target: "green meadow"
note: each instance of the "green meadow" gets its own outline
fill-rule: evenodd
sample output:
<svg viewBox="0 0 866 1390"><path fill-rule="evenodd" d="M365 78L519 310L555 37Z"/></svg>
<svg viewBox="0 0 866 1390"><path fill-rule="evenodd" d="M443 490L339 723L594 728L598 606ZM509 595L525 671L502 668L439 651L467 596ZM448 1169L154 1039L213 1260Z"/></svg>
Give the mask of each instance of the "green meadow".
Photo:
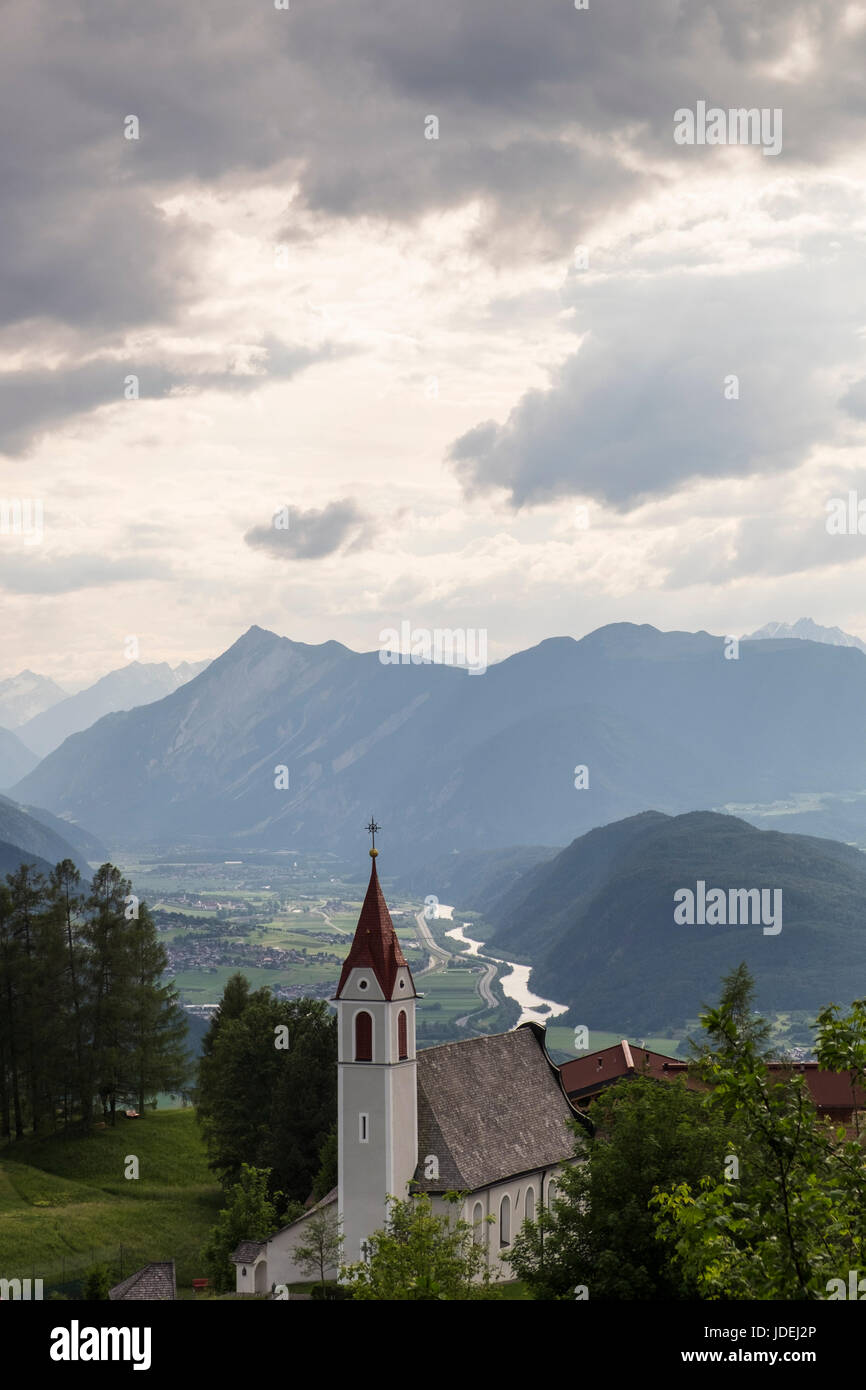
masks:
<svg viewBox="0 0 866 1390"><path fill-rule="evenodd" d="M478 973L465 968L454 968L421 975L416 982L417 991L424 996L419 1003L416 1015L418 1022L431 1023L441 1022L451 1024L459 1017L474 1013L481 1017L480 1010L484 1007L476 989ZM469 1028L465 1036L473 1036L473 1031Z"/></svg>
<svg viewBox="0 0 866 1390"><path fill-rule="evenodd" d="M149 1111L143 1120L119 1120L115 1129L94 1129L89 1136L30 1138L0 1147L0 1278L42 1278L46 1298L53 1287L75 1297L87 1268L96 1261L108 1264L115 1282L126 1276L150 1261L175 1259L179 1296L190 1291L192 1278L204 1275L198 1253L216 1219L221 1203L221 1190L207 1167L205 1151L192 1109ZM123 1175L128 1154L139 1159L139 1179L128 1179Z"/></svg>

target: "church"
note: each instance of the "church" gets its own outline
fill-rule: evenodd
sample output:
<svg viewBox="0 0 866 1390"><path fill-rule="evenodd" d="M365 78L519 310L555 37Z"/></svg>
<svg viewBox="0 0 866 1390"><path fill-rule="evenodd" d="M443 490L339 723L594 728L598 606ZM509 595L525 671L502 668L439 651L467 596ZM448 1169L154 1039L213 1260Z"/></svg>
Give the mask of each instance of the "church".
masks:
<svg viewBox="0 0 866 1390"><path fill-rule="evenodd" d="M415 1052L415 1010L418 997L378 880L374 847L369 885L334 1000L338 1018L338 1184L324 1199L266 1241L243 1241L233 1255L238 1293L267 1293L273 1286L308 1280L295 1263L294 1248L305 1239L307 1222L318 1211L333 1209L343 1235L342 1262L348 1264L364 1258L366 1240L385 1223L388 1195L404 1199L410 1189L430 1193L435 1210L446 1210L445 1192L466 1193L459 1215L475 1227L493 1278L513 1278L505 1257L522 1223L551 1201L558 1171L573 1160L574 1138L567 1121L576 1119L588 1128L588 1120L570 1103L558 1068L546 1052L544 1028L528 1022L507 1033L452 1042Z"/></svg>

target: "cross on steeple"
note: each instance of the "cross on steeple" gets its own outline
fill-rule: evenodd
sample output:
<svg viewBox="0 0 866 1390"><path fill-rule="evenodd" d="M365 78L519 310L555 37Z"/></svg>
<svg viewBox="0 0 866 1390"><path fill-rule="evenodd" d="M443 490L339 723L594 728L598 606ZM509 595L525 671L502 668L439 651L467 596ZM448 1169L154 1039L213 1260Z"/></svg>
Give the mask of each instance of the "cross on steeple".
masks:
<svg viewBox="0 0 866 1390"><path fill-rule="evenodd" d="M372 837L372 847L369 853L372 858L374 858L379 854L375 847L375 835L381 828L375 821L371 815L371 820L369 824L366 828Z"/></svg>

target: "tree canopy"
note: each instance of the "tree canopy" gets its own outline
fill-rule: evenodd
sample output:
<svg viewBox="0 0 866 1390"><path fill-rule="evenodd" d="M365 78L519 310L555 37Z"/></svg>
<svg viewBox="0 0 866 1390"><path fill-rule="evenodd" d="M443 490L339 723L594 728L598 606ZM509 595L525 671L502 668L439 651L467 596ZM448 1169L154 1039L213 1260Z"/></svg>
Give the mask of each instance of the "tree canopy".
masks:
<svg viewBox="0 0 866 1390"><path fill-rule="evenodd" d="M453 1215L463 1194L452 1193L445 1196L452 1209L437 1213L428 1194L410 1195L406 1200L388 1197L388 1213L384 1227L371 1234L367 1260L344 1267L343 1276L355 1299L370 1301L441 1301L487 1299L499 1296L499 1291L491 1284L486 1253L472 1224Z"/></svg>
<svg viewBox="0 0 866 1390"><path fill-rule="evenodd" d="M270 1170L271 1193L280 1190L293 1200L306 1201L322 1164L321 1151L337 1117L336 1021L323 1001L308 999L278 1001L266 987L252 992L243 977L237 974L227 982L222 1001L205 1037L200 1065L197 1114L202 1126L211 1166L225 1186L238 1182L243 1164Z"/></svg>

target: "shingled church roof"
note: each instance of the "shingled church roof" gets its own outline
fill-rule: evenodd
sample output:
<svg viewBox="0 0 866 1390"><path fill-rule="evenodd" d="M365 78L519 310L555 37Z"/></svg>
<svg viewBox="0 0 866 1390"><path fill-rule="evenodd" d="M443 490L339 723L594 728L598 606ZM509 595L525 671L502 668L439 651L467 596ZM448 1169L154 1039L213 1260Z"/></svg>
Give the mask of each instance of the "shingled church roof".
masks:
<svg viewBox="0 0 866 1390"><path fill-rule="evenodd" d="M109 1299L113 1301L135 1301L140 1300L157 1301L176 1300L176 1286L175 1265L173 1260L166 1262L156 1262L148 1264L109 1290Z"/></svg>
<svg viewBox="0 0 866 1390"><path fill-rule="evenodd" d="M566 1095L557 1068L547 1055L543 1030L538 1024L525 1024L508 1033L474 1038L422 1050L417 1053L418 1101L418 1166L414 1182L419 1190L433 1192L453 1190L472 1191L513 1176L549 1166L574 1157L574 1137L566 1122L577 1114ZM424 1179L425 1159L433 1154L438 1159L439 1179ZM577 1117L588 1128L585 1117Z"/></svg>
<svg viewBox="0 0 866 1390"><path fill-rule="evenodd" d="M241 1242L229 1258L235 1264L254 1264L260 1253L266 1250L267 1241L258 1241L249 1240Z"/></svg>

